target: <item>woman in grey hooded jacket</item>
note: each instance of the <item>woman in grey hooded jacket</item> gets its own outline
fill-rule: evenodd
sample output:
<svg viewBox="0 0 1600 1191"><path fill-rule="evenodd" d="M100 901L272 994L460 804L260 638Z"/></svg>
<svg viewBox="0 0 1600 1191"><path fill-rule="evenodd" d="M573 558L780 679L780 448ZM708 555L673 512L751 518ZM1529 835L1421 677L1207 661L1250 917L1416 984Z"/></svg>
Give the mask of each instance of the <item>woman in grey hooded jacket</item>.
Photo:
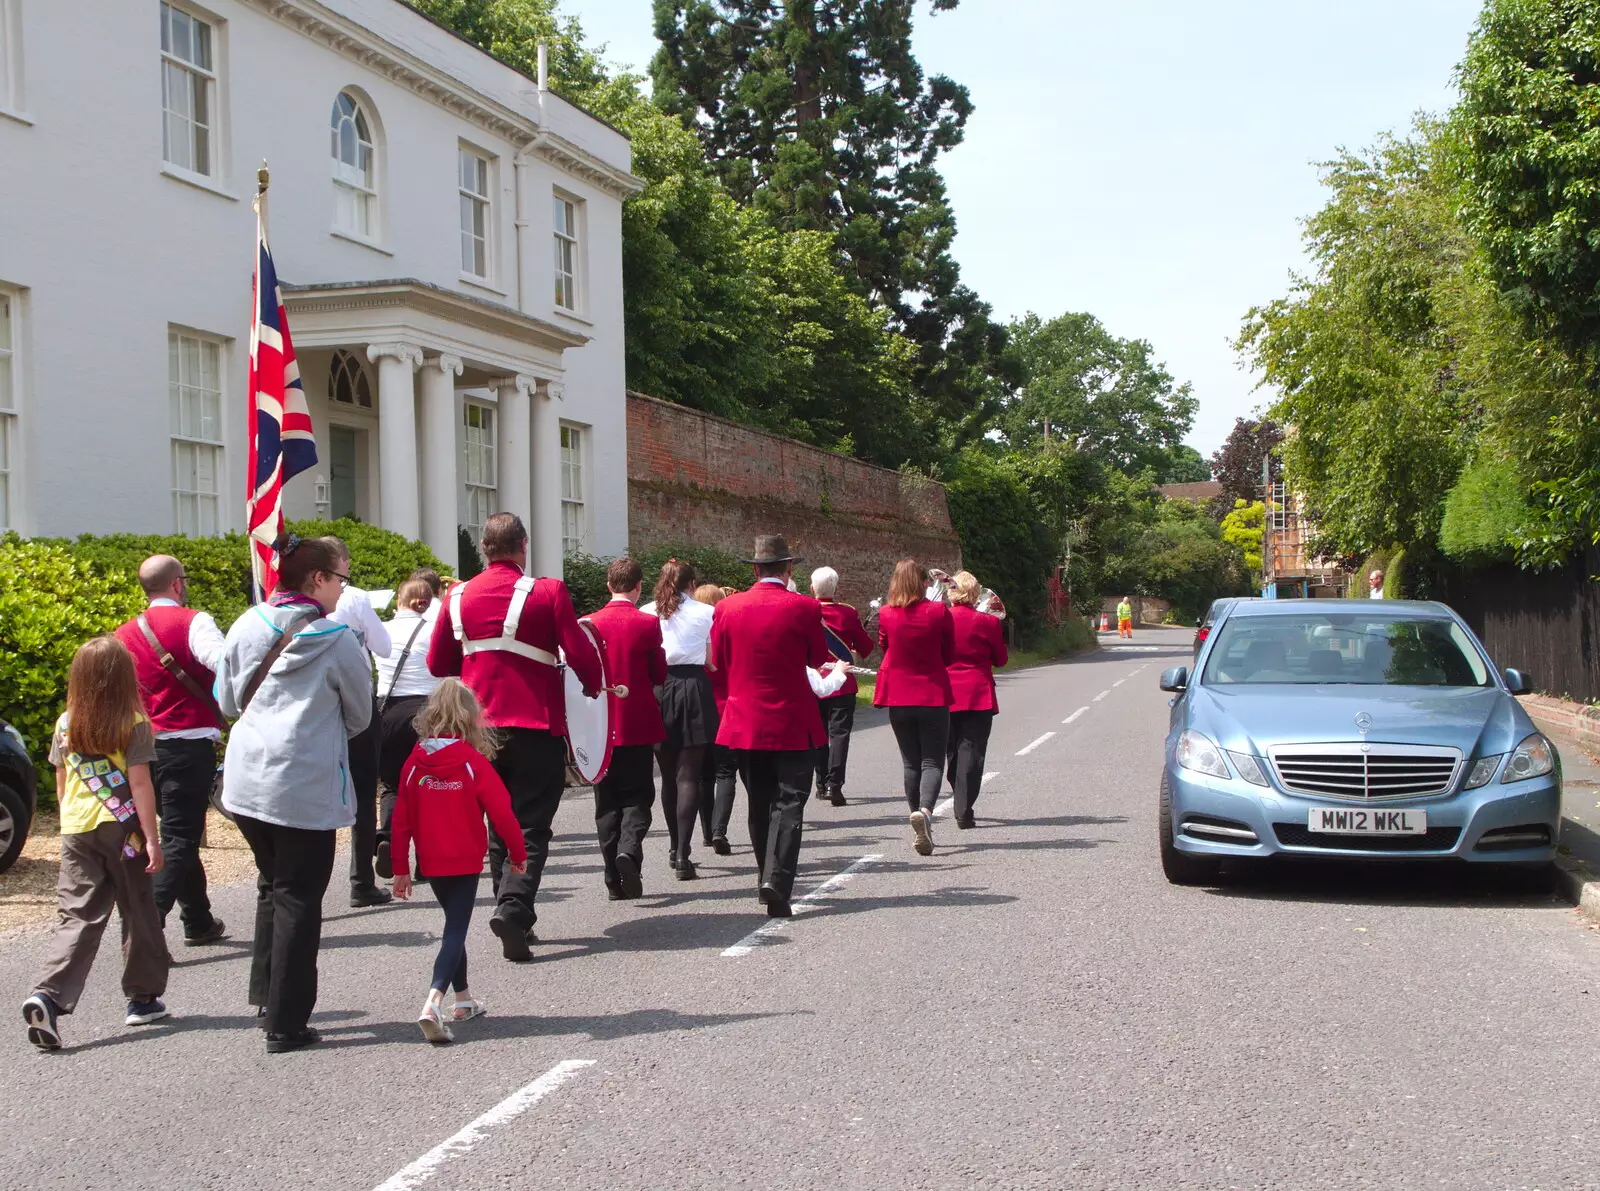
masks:
<svg viewBox="0 0 1600 1191"><path fill-rule="evenodd" d="M230 732L222 800L252 850L258 867L258 896L249 998L265 1021L268 1053L292 1051L320 1040L308 1023L316 998L322 900L331 876L337 829L353 824L356 810L349 777L348 738L365 729L371 714L371 672L367 654L351 629L327 619L347 579L338 569L336 549L325 539L305 539L286 534L278 539L280 581L270 600L247 610L230 628L214 689L223 712L238 719Z"/></svg>

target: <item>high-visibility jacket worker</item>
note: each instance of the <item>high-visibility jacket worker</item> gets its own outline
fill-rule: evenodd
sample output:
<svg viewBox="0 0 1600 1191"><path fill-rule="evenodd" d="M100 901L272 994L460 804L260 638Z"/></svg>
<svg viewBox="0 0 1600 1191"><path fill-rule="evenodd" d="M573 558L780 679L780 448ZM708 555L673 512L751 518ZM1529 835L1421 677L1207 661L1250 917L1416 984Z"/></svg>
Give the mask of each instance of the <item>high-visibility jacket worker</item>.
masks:
<svg viewBox="0 0 1600 1191"><path fill-rule="evenodd" d="M1129 600L1125 596L1117 606L1117 612L1119 636L1131 638L1133 625L1133 609Z"/></svg>
<svg viewBox="0 0 1600 1191"><path fill-rule="evenodd" d="M491 876L498 903L490 924L508 960L529 960L536 914L534 905L565 780L566 732L564 689L556 652L559 647L589 696L597 694L603 682L599 657L589 637L580 629L569 592L563 580L525 576L528 531L515 514L497 512L486 521L480 542L487 568L468 582L456 586L445 600L430 639L426 663L434 676L459 676L474 692L503 743L492 763L511 794L513 810L521 826L528 853L526 873L505 872L506 844L492 832L489 851Z"/></svg>

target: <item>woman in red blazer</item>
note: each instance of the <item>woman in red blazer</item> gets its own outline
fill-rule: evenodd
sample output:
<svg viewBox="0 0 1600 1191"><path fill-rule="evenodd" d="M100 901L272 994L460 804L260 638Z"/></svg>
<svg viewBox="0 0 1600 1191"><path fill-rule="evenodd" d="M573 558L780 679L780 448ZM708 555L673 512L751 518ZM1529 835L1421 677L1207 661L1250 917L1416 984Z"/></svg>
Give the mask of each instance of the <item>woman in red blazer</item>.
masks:
<svg viewBox="0 0 1600 1191"><path fill-rule="evenodd" d="M993 669L1006 664L1009 658L999 618L977 610L981 589L976 577L963 570L952 578L950 586L951 615L954 629L954 654L948 670L953 696L946 768L954 791L956 827L963 829L974 827L973 807L980 791L990 730L998 708Z"/></svg>
<svg viewBox="0 0 1600 1191"><path fill-rule="evenodd" d="M878 644L885 651L875 686L874 705L889 708L890 722L901 753L915 852L926 856L933 852L931 824L945 764L952 697L948 668L954 656L953 626L949 608L924 596L929 572L912 558L897 563L884 606L880 609Z"/></svg>

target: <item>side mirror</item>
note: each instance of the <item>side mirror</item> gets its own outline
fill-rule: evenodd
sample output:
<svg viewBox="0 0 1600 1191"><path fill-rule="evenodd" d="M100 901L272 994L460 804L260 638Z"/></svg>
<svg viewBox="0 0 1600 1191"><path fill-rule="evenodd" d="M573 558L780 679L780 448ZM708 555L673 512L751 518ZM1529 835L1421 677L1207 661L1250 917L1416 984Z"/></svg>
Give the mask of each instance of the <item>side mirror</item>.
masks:
<svg viewBox="0 0 1600 1191"><path fill-rule="evenodd" d="M1172 692L1181 692L1187 689L1190 674L1188 666L1177 666L1163 672L1160 677L1159 683L1161 691Z"/></svg>
<svg viewBox="0 0 1600 1191"><path fill-rule="evenodd" d="M1513 668L1506 668L1503 673L1503 677L1509 692L1513 695L1524 695L1533 692L1533 685L1530 677L1520 670Z"/></svg>

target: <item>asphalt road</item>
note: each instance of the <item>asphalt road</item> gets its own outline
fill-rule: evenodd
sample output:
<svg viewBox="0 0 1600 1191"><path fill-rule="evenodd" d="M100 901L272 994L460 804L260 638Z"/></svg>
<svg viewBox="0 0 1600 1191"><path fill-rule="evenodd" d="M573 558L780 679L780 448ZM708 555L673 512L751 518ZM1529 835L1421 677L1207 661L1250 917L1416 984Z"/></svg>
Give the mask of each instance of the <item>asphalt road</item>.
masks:
<svg viewBox="0 0 1600 1191"><path fill-rule="evenodd" d="M0 940L0 992L14 1017L0 1044L0 1187L147 1188L920 1188L1568 1188L1600 1186L1595 1148L1600 1087L1599 941L1563 903L1467 871L1325 868L1247 874L1218 890L1169 887L1156 862L1155 802L1167 706L1155 676L1187 655L1187 639L1147 633L1136 644L1005 677L977 831L957 832L944 813L931 858L913 854L889 729L872 716L854 744L848 807L810 806L798 893L824 888L786 928L765 933L747 848L704 864L699 883L670 881L664 834L651 835L644 902L606 901L585 799L564 805L543 896L536 963L507 965L487 933L487 885L473 930L473 987L492 1007L448 1048L428 1048L415 1028L442 916L431 901L355 913L330 891L317 1022L329 1040L312 1051L268 1057L244 1005L247 944L176 955L169 1024L122 1027L114 949L108 944L59 1055L33 1052L17 1012L43 948L39 933ZM234 886L217 899L230 923L248 924L251 889Z"/></svg>

